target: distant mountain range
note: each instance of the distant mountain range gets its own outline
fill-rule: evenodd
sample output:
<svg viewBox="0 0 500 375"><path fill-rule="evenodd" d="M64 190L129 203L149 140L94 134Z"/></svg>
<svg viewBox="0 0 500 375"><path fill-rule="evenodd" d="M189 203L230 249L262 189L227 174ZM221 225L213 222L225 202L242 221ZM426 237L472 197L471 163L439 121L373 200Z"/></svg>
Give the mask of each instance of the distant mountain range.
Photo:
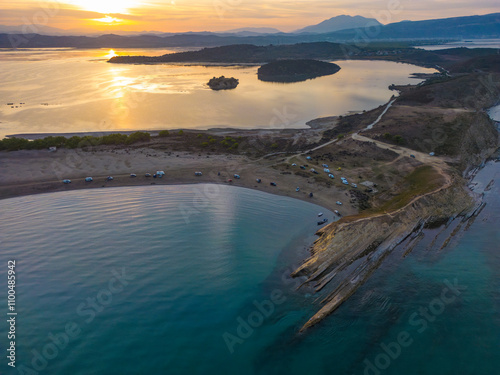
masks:
<svg viewBox="0 0 500 375"><path fill-rule="evenodd" d="M314 33L318 34L323 33L329 33L341 30L361 28L365 28L373 26L379 26L383 25L375 19L371 18L367 18L360 16L355 16L341 15L329 19L322 22L316 25L309 26L295 31L294 33Z"/></svg>
<svg viewBox="0 0 500 375"><path fill-rule="evenodd" d="M102 35L102 32L93 31L91 32L87 29L80 29L76 28L72 29L62 29L54 27L42 25L22 25L12 26L0 25L0 33L18 34L31 33L36 33L41 35L58 36L94 36L94 37ZM129 36L150 34L153 35L173 35L173 33L167 33L159 31L116 31L116 35L129 35Z"/></svg>
<svg viewBox="0 0 500 375"><path fill-rule="evenodd" d="M270 34L283 33L283 32L275 28L257 27L247 27L245 28L241 28L229 30L222 32L217 33L220 34L235 34L243 36L253 36L265 34Z"/></svg>
<svg viewBox="0 0 500 375"><path fill-rule="evenodd" d="M37 48L48 47L103 48L145 48L200 47L221 46L234 44L277 45L328 41L354 44L362 39L363 43L370 41L390 40L465 39L500 38L500 13L479 16L472 16L420 21L405 21L386 25L382 25L375 20L361 17L335 17L316 25L305 28L293 33L283 33L276 29L248 28L232 30L220 33L205 32L201 33L194 32L177 34L163 33L157 35L150 33L139 35L118 35L110 34L98 36L74 36L42 35L46 29L42 29L37 33L28 34L22 33L17 34L0 33L0 48ZM325 32L320 31L333 28L344 27L350 23L352 28ZM352 27L354 23L361 26Z"/></svg>

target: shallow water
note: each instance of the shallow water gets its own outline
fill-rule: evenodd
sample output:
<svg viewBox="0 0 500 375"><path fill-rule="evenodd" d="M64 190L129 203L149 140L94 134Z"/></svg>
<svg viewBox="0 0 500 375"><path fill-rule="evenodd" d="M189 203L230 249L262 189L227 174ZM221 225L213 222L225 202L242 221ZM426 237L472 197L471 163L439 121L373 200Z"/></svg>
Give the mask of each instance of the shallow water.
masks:
<svg viewBox="0 0 500 375"><path fill-rule="evenodd" d="M336 74L302 82L285 84L258 81L256 66L209 67L174 65L134 65L110 64L105 61L114 54L161 55L171 51L154 49L142 50L114 50L37 49L33 50L0 50L0 137L10 134L31 133L145 130L187 128L205 129L215 127L258 128L304 128L306 122L318 117L342 115L350 111L370 110L386 102L395 92L388 89L391 84L417 83L422 80L408 78L411 73L431 72L435 70L404 64L381 61L338 61L342 69ZM237 77L241 83L235 90L214 92L206 84L210 78L221 75Z"/></svg>
<svg viewBox="0 0 500 375"><path fill-rule="evenodd" d="M297 283L286 276L307 255L306 248L314 238L319 207L304 202L244 189L206 185L190 186L119 188L38 195L0 201L1 279L5 280L7 259L16 259L18 276L18 366L32 367L32 360L40 353L51 356L49 333L59 338L68 323L74 322L81 331L48 362L41 374L287 374L406 374L410 375L459 374L491 375L498 372L500 339L500 257L498 223L500 219L500 163L490 163L478 174L476 191L481 192L492 178L497 182L484 198L488 204L469 230L453 240L449 247L439 250L447 235L443 234L431 249L429 243L438 230L427 232L426 237L407 258L395 252L356 294L322 323L301 336L297 330L320 306L307 289L296 290ZM109 294L113 271L126 274L123 290ZM1 324L0 336L5 344L6 324ZM97 307L90 307L87 298L96 298ZM4 359L1 373L16 373L7 369ZM6 290L2 287L1 299L6 301ZM403 336L405 346L396 343ZM268 304L274 295L276 303Z"/></svg>
<svg viewBox="0 0 500 375"><path fill-rule="evenodd" d="M416 48L419 48L427 50L438 50L456 48L489 48L500 49L500 39L470 39L466 40L462 40L438 45L417 46Z"/></svg>

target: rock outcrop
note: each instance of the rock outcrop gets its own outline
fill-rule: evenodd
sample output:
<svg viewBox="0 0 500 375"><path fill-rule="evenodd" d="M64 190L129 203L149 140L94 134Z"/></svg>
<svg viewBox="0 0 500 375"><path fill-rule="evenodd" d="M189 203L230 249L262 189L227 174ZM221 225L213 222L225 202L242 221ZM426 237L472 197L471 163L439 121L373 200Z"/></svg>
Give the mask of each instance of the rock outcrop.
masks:
<svg viewBox="0 0 500 375"><path fill-rule="evenodd" d="M463 187L463 182L460 178L449 187L421 197L398 211L365 218L346 217L318 231L320 238L316 240L311 250L312 256L291 275L293 276L308 276L307 283L313 286L318 293L329 283L332 291L321 301L325 305L303 325L301 332L316 324L334 311L359 288L378 267L386 256L399 245L404 242L410 250L417 242L423 229L435 223L449 223L454 219L461 220L468 219L481 205L473 199Z"/></svg>
<svg viewBox="0 0 500 375"><path fill-rule="evenodd" d="M239 83L239 80L235 78L231 77L232 78L227 78L223 76L219 77L214 77L208 82L208 86L213 90L222 90L233 89L237 87Z"/></svg>

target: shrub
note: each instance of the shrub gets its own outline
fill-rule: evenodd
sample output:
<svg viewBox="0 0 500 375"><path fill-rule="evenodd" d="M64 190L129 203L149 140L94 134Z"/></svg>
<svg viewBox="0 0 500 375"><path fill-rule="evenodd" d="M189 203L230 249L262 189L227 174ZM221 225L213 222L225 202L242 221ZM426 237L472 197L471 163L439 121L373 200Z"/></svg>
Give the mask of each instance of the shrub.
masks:
<svg viewBox="0 0 500 375"><path fill-rule="evenodd" d="M6 138L1 141L0 150L16 151L19 150L28 148L29 141L25 139L21 138L11 137L13 138Z"/></svg>
<svg viewBox="0 0 500 375"><path fill-rule="evenodd" d="M126 143L128 139L127 135L123 134L121 134L115 133L117 134L112 134L103 136L101 139L101 143L105 145L119 145L124 144Z"/></svg>
<svg viewBox="0 0 500 375"><path fill-rule="evenodd" d="M170 134L168 130L163 130L159 132L158 136L161 137L168 137Z"/></svg>
<svg viewBox="0 0 500 375"><path fill-rule="evenodd" d="M81 141L81 137L77 136L74 136L66 140L66 148L74 149L78 147L79 147Z"/></svg>
<svg viewBox="0 0 500 375"><path fill-rule="evenodd" d="M129 135L126 141L126 144L131 144L139 142L146 142L150 140L151 136L149 133L145 132L136 132Z"/></svg>
<svg viewBox="0 0 500 375"><path fill-rule="evenodd" d="M396 142L398 144L404 144L405 142L404 138L400 135L397 135L393 137L395 143Z"/></svg>

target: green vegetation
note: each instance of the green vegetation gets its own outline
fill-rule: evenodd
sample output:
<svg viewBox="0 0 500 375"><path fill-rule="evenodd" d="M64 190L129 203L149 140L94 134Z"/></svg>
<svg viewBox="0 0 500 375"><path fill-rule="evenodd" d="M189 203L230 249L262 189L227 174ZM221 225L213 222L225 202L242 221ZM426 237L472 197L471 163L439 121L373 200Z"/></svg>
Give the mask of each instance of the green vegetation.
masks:
<svg viewBox="0 0 500 375"><path fill-rule="evenodd" d="M141 142L147 142L150 140L151 136L149 133L143 132L136 132L134 133L133 133L129 136L128 137L125 142L127 144L131 144Z"/></svg>
<svg viewBox="0 0 500 375"><path fill-rule="evenodd" d="M263 81L278 82L296 82L336 73L340 70L339 66L335 64L326 62L308 59L298 59L294 60L278 60L261 66L258 70L258 79Z"/></svg>
<svg viewBox="0 0 500 375"><path fill-rule="evenodd" d="M443 185L443 177L434 167L427 165L417 168L412 172L403 178L403 182L397 188L400 192L381 206L378 211L387 212L393 211L402 208L418 196L434 191Z"/></svg>
<svg viewBox="0 0 500 375"><path fill-rule="evenodd" d="M55 137L51 136L31 141L26 139L13 137L0 140L0 151L5 150L9 151L28 150L36 150L47 149L50 147L66 148L71 149L82 148L91 146L106 145L129 145L141 142L149 142L151 138L150 134L146 132L135 132L128 136L125 134L111 134L100 137L88 136L78 137L80 136L74 136L70 138L66 138L62 136Z"/></svg>
<svg viewBox="0 0 500 375"><path fill-rule="evenodd" d="M159 137L168 137L170 134L171 133L167 130L163 130L159 132Z"/></svg>
<svg viewBox="0 0 500 375"><path fill-rule="evenodd" d="M385 133L383 136L383 138L389 141L391 141L397 144L405 144L406 142L404 138L400 135L397 135L393 136L393 135L389 133Z"/></svg>
<svg viewBox="0 0 500 375"><path fill-rule="evenodd" d="M226 148L230 149L234 149L233 150L239 147L239 144L236 140L229 136L227 136L219 143ZM213 140L212 139L211 138L210 143L216 143L211 141ZM216 140L214 139L213 139L214 142Z"/></svg>

